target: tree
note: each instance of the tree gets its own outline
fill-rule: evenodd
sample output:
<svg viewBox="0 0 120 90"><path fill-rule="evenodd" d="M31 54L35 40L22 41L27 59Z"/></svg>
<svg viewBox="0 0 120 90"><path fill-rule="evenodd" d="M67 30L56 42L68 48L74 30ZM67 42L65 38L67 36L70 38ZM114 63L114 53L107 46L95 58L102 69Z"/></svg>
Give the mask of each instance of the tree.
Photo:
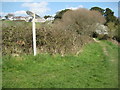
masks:
<svg viewBox="0 0 120 90"><path fill-rule="evenodd" d="M116 35L116 31L118 27L117 24L116 26L114 22L108 22L107 25L109 29L108 28L109 37L112 38Z"/></svg>
<svg viewBox="0 0 120 90"><path fill-rule="evenodd" d="M53 16L47 15L43 17L46 18L44 19L50 18Z"/></svg>
<svg viewBox="0 0 120 90"><path fill-rule="evenodd" d="M105 22L105 18L97 11L92 11L85 9L79 9L75 10L67 11L63 16L59 24L64 24L60 26L63 26L61 27L67 30L73 30L77 32L78 34L82 35L86 35L91 36L92 34L96 29L96 24L99 23L104 24Z"/></svg>
<svg viewBox="0 0 120 90"><path fill-rule="evenodd" d="M118 27L115 33L114 39L115 38L119 43L120 41L120 25L118 25Z"/></svg>
<svg viewBox="0 0 120 90"><path fill-rule="evenodd" d="M93 10L98 11L103 15L104 15L104 12L105 10L99 7L93 7L89 10Z"/></svg>
<svg viewBox="0 0 120 90"><path fill-rule="evenodd" d="M8 19L8 16L6 14L5 18Z"/></svg>
<svg viewBox="0 0 120 90"><path fill-rule="evenodd" d="M4 17L7 19L15 16L14 15L14 14L9 13Z"/></svg>
<svg viewBox="0 0 120 90"><path fill-rule="evenodd" d="M57 19L61 19L64 13L70 10L71 9L67 9L57 12L54 18Z"/></svg>
<svg viewBox="0 0 120 90"><path fill-rule="evenodd" d="M107 22L105 23L112 22L116 22L117 20L117 19L114 15L114 13L111 9L107 8L106 8L104 16L105 16Z"/></svg>
<svg viewBox="0 0 120 90"><path fill-rule="evenodd" d="M53 37L51 39L50 37L47 39L49 43L49 45L53 45L53 47L49 48L55 50L55 52L59 52L63 55L67 53L68 54L72 54L70 53L78 55L80 53L81 47L87 43L90 43L88 42L92 41L91 37L90 37L92 34L96 29L96 24L99 23L104 24L105 22L105 20L103 16L97 11L92 11L85 9L81 8L83 9L71 10L70 10L66 12L63 14L61 19L56 19L52 26L52 28L51 32L53 32L51 36ZM50 40L52 42L49 42Z"/></svg>
<svg viewBox="0 0 120 90"><path fill-rule="evenodd" d="M99 7L93 7L89 10L93 10L98 11L105 17L106 21L105 25L110 22L114 22L117 26L119 24L119 20L115 15L114 17L114 12L109 8L103 9Z"/></svg>

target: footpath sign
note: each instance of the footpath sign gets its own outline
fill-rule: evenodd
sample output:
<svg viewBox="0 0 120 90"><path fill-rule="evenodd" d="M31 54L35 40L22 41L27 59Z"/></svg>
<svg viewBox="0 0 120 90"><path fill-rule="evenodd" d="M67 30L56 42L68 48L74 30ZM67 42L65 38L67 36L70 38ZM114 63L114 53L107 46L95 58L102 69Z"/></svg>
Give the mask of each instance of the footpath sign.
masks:
<svg viewBox="0 0 120 90"><path fill-rule="evenodd" d="M33 38L33 49L34 55L35 57L37 53L36 48L36 29L35 22L35 18L36 18L40 17L36 14L30 11L26 11L26 12L29 16L33 17L32 20L32 26Z"/></svg>

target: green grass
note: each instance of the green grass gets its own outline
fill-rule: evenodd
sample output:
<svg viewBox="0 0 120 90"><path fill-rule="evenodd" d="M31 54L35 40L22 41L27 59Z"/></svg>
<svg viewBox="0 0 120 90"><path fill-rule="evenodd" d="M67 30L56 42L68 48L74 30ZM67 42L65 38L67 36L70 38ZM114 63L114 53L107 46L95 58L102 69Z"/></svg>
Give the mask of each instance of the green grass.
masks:
<svg viewBox="0 0 120 90"><path fill-rule="evenodd" d="M100 41L100 43L92 43L87 45L83 47L83 52L78 56L72 56L70 55L62 57L60 55L52 56L48 54L40 54L34 57L35 56L30 55L26 55L17 57L9 56L4 56L3 59L3 87L6 88L114 88L118 87L118 81L117 83L118 77L117 66L118 52L116 52L118 49L117 45L115 45L112 43L108 41ZM103 47L104 48L106 48L108 55L109 56L105 55Z"/></svg>

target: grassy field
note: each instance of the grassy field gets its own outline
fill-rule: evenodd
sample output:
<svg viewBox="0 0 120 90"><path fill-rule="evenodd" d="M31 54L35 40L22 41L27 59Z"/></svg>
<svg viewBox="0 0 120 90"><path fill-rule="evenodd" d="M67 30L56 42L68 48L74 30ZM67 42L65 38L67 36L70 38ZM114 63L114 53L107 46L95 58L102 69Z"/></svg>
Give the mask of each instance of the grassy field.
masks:
<svg viewBox="0 0 120 90"><path fill-rule="evenodd" d="M15 57L9 56L3 56L3 87L6 88L114 88L118 87L118 66L117 68L118 62L118 49L117 45L113 44L112 42L106 41L99 41L101 42L96 42L85 45L80 55L78 56L72 56L70 55L62 57L60 55L52 56L48 55L50 54L40 54L36 56L28 55Z"/></svg>

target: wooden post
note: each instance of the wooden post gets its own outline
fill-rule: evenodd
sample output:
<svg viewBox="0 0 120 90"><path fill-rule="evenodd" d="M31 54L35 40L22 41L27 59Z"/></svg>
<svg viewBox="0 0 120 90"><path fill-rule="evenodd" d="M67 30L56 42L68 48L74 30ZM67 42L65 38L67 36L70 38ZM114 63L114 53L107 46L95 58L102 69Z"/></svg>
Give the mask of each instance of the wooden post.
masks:
<svg viewBox="0 0 120 90"><path fill-rule="evenodd" d="M36 30L35 25L35 14L34 12L33 22L32 20L32 25L33 37L33 46L34 56L36 56L36 32L35 28Z"/></svg>

